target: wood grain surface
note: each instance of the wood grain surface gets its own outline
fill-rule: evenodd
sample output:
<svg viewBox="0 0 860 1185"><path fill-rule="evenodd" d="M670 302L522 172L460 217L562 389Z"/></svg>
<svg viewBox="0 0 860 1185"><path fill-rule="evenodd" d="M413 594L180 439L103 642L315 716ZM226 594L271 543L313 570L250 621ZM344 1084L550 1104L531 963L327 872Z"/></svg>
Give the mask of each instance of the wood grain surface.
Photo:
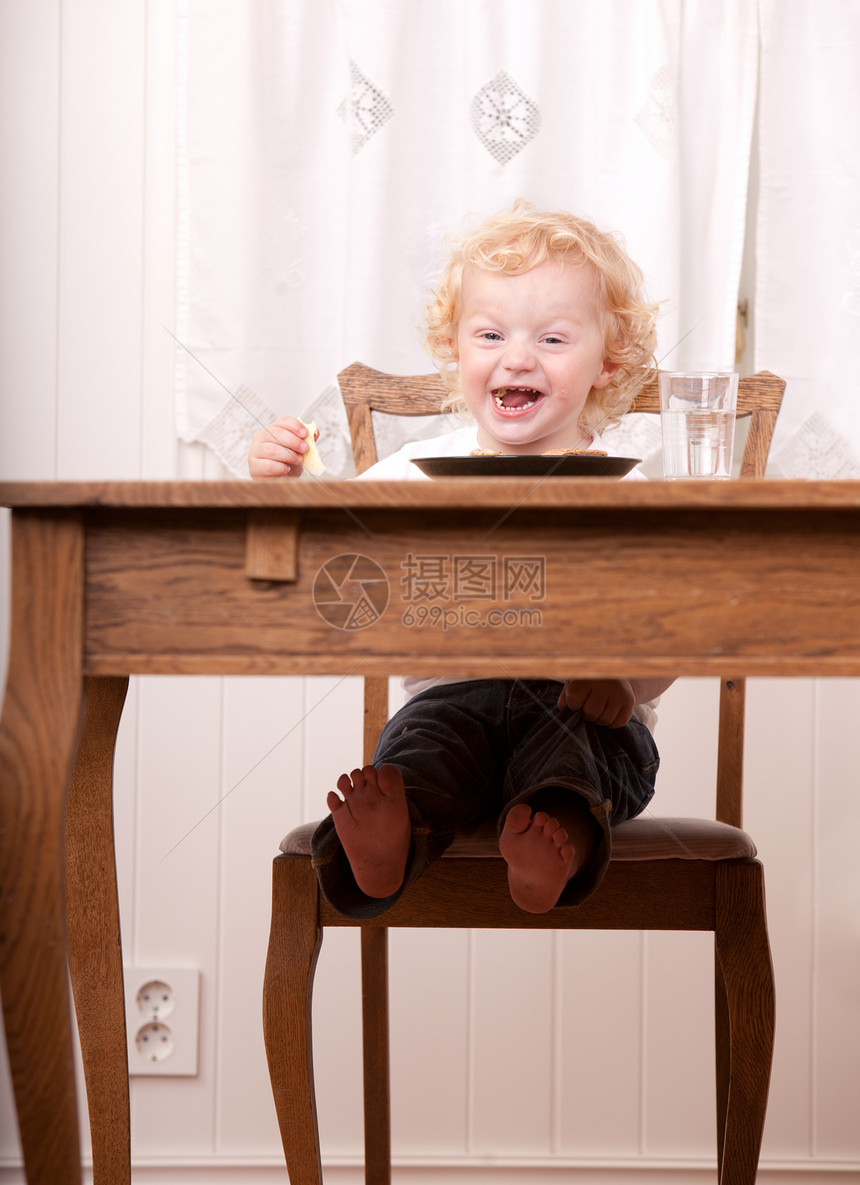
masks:
<svg viewBox="0 0 860 1185"><path fill-rule="evenodd" d="M0 730L0 989L20 1134L29 1180L49 1185L77 1185L81 1178L72 1040L68 1002L64 868L65 794L78 737L82 703L81 638L83 626L83 529L77 513L30 511L17 514L12 539L13 585L9 669Z"/></svg>
<svg viewBox="0 0 860 1185"><path fill-rule="evenodd" d="M409 505L413 483L394 483L403 494L399 504L366 502L360 509L316 504L285 513L282 530L297 559L292 579L248 579L246 517L237 507L154 509L137 513L102 508L87 513L85 666L88 674L245 672L268 673L450 673L456 655L456 672L465 676L564 676L574 658L578 669L593 676L631 674L856 674L860 668L860 505L852 484L842 498L818 502L806 485L791 485L792 499L773 502L757 482L746 500L741 483L706 508L669 499L632 498L621 483L584 505L564 481L559 490L500 513L494 499L476 499L465 509L461 484L457 505ZM377 573L376 591L387 587L387 605L366 628L337 628L320 610L319 573L342 556L363 556ZM496 580L497 602L488 600L487 585L454 587L455 570L471 564ZM541 569L540 589L505 588L517 563L528 560ZM419 587L409 575L435 556L439 581ZM277 515L266 526L274 547L279 548Z"/></svg>

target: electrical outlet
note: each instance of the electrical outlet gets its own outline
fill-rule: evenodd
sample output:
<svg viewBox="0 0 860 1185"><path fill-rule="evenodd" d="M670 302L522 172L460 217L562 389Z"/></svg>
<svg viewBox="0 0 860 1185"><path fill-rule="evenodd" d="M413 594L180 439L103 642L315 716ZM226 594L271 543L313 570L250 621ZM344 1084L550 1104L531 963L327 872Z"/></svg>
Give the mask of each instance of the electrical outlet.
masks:
<svg viewBox="0 0 860 1185"><path fill-rule="evenodd" d="M129 1068L130 1075L155 1075L192 1076L197 1075L200 973L196 968L152 968L126 967L124 971Z"/></svg>

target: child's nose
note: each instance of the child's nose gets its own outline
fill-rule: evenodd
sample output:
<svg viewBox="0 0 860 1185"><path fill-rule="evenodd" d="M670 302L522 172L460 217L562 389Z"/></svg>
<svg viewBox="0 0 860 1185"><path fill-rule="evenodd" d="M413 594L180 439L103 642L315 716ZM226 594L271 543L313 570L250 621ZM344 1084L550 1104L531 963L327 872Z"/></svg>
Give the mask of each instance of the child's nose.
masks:
<svg viewBox="0 0 860 1185"><path fill-rule="evenodd" d="M504 368L512 372L519 372L531 370L534 366L534 359L533 354L527 343L512 341L508 343L503 360Z"/></svg>

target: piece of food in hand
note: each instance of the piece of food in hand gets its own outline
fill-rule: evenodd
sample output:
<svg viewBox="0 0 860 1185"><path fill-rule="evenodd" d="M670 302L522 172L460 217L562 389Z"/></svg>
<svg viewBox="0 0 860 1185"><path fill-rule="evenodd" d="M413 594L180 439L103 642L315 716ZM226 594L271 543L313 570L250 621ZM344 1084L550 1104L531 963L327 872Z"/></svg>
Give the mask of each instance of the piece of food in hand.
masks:
<svg viewBox="0 0 860 1185"><path fill-rule="evenodd" d="M309 448L302 456L302 466L313 476L321 476L325 471L325 467L322 461L315 439L317 431L317 427L314 421L306 423L302 422L308 433L307 441Z"/></svg>

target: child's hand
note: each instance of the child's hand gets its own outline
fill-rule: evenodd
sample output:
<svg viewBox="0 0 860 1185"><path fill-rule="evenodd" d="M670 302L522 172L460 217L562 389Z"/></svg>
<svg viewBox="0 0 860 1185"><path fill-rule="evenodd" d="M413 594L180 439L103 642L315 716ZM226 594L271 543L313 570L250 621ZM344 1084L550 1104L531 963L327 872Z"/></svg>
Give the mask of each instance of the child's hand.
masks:
<svg viewBox="0 0 860 1185"><path fill-rule="evenodd" d="M573 710L581 710L586 721L612 728L620 728L627 724L632 717L636 702L634 691L630 681L621 679L587 680L566 680L557 703L559 708L567 707Z"/></svg>
<svg viewBox="0 0 860 1185"><path fill-rule="evenodd" d="M301 421L293 417L285 416L259 432L253 438L248 458L251 479L272 479L301 476L302 471L302 456L308 449L308 431Z"/></svg>

